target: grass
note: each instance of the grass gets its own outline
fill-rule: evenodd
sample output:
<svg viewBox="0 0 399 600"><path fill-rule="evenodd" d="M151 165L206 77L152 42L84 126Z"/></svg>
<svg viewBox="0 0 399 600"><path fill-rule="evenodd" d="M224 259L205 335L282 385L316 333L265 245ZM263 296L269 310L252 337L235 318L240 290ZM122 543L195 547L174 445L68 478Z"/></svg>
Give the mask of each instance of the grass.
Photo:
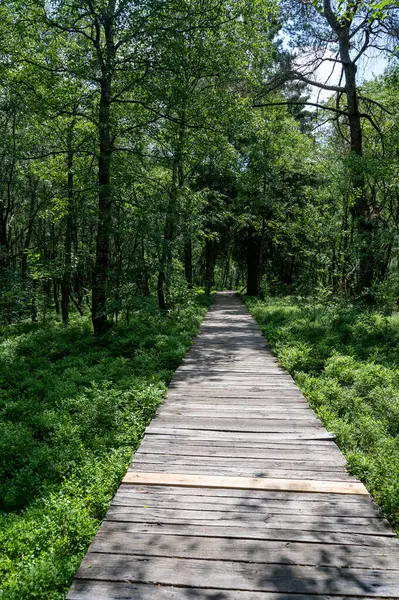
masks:
<svg viewBox="0 0 399 600"><path fill-rule="evenodd" d="M347 459L351 472L362 480L399 534L399 314L389 316L345 303L322 304L311 300L291 298L272 298L264 301L248 298L245 303L260 325L265 336L280 362L293 376L296 382L328 430L337 433L337 442Z"/></svg>
<svg viewBox="0 0 399 600"><path fill-rule="evenodd" d="M103 517L138 444L164 394L167 384L189 346L205 311L205 306L194 301L167 317L161 317L151 300L132 314L129 326L122 325L100 344L93 336L87 320L76 321L66 329L57 323L44 326L25 324L3 328L0 350L0 600L62 599Z"/></svg>

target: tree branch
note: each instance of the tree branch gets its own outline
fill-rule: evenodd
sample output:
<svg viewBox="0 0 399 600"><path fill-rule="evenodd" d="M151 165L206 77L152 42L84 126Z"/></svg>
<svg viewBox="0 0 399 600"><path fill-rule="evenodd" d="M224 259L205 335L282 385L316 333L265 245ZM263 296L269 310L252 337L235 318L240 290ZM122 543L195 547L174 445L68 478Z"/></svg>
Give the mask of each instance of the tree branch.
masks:
<svg viewBox="0 0 399 600"><path fill-rule="evenodd" d="M347 112L342 110L338 109L332 107L317 103L305 101L290 101L286 101L265 103L259 104L253 104L254 108L264 107L281 106L296 106L294 105L303 106L311 106L325 110L333 112L340 115L347 116Z"/></svg>

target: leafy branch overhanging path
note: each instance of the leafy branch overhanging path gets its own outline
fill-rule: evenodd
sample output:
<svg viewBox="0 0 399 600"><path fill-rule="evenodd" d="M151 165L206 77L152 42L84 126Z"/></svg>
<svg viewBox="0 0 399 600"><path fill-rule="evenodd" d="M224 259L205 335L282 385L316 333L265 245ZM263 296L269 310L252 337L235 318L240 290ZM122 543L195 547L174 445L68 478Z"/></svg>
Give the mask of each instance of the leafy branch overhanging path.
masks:
<svg viewBox="0 0 399 600"><path fill-rule="evenodd" d="M397 539L372 502L361 483L347 473L343 456L294 383L267 348L257 325L234 293L219 293L203 324L189 354L174 376L165 401L151 425L74 580L67 600L196 600L281 600L379 598L399 598L399 548Z"/></svg>

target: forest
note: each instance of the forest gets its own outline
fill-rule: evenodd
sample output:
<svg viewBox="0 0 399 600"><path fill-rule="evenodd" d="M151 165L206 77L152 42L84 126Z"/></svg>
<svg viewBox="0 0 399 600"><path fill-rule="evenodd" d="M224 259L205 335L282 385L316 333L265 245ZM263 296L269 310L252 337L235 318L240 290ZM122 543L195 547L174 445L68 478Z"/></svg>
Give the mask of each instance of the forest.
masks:
<svg viewBox="0 0 399 600"><path fill-rule="evenodd" d="M141 438L218 289L239 291L280 362L292 375L325 425L333 430L352 470L366 485L398 532L399 520L399 4L393 0L1 0L0 5L0 561L0 598L6 600L62 600Z"/></svg>

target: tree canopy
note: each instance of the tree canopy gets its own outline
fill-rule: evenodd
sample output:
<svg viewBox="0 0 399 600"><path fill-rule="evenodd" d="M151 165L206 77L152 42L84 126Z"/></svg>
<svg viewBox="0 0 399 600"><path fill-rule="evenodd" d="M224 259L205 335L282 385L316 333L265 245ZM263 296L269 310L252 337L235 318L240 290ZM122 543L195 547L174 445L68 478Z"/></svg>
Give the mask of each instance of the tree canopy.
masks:
<svg viewBox="0 0 399 600"><path fill-rule="evenodd" d="M199 0L148 0L137 3L126 0L9 1L2 4L0 74L1 100L0 265L2 321L10 323L28 318L44 320L55 312L67 325L71 312L91 315L95 333L101 335L121 319L129 319L129 309L136 297L156 294L162 313L189 295L194 287L245 288L251 295L267 289L308 294L322 288L331 295L343 295L371 302L384 298L396 303L398 251L398 114L395 100L398 86L397 56L399 12L394 1L343 0L262 2ZM359 67L384 55L385 72L364 81L359 74ZM332 66L329 76L323 76L325 63Z"/></svg>

